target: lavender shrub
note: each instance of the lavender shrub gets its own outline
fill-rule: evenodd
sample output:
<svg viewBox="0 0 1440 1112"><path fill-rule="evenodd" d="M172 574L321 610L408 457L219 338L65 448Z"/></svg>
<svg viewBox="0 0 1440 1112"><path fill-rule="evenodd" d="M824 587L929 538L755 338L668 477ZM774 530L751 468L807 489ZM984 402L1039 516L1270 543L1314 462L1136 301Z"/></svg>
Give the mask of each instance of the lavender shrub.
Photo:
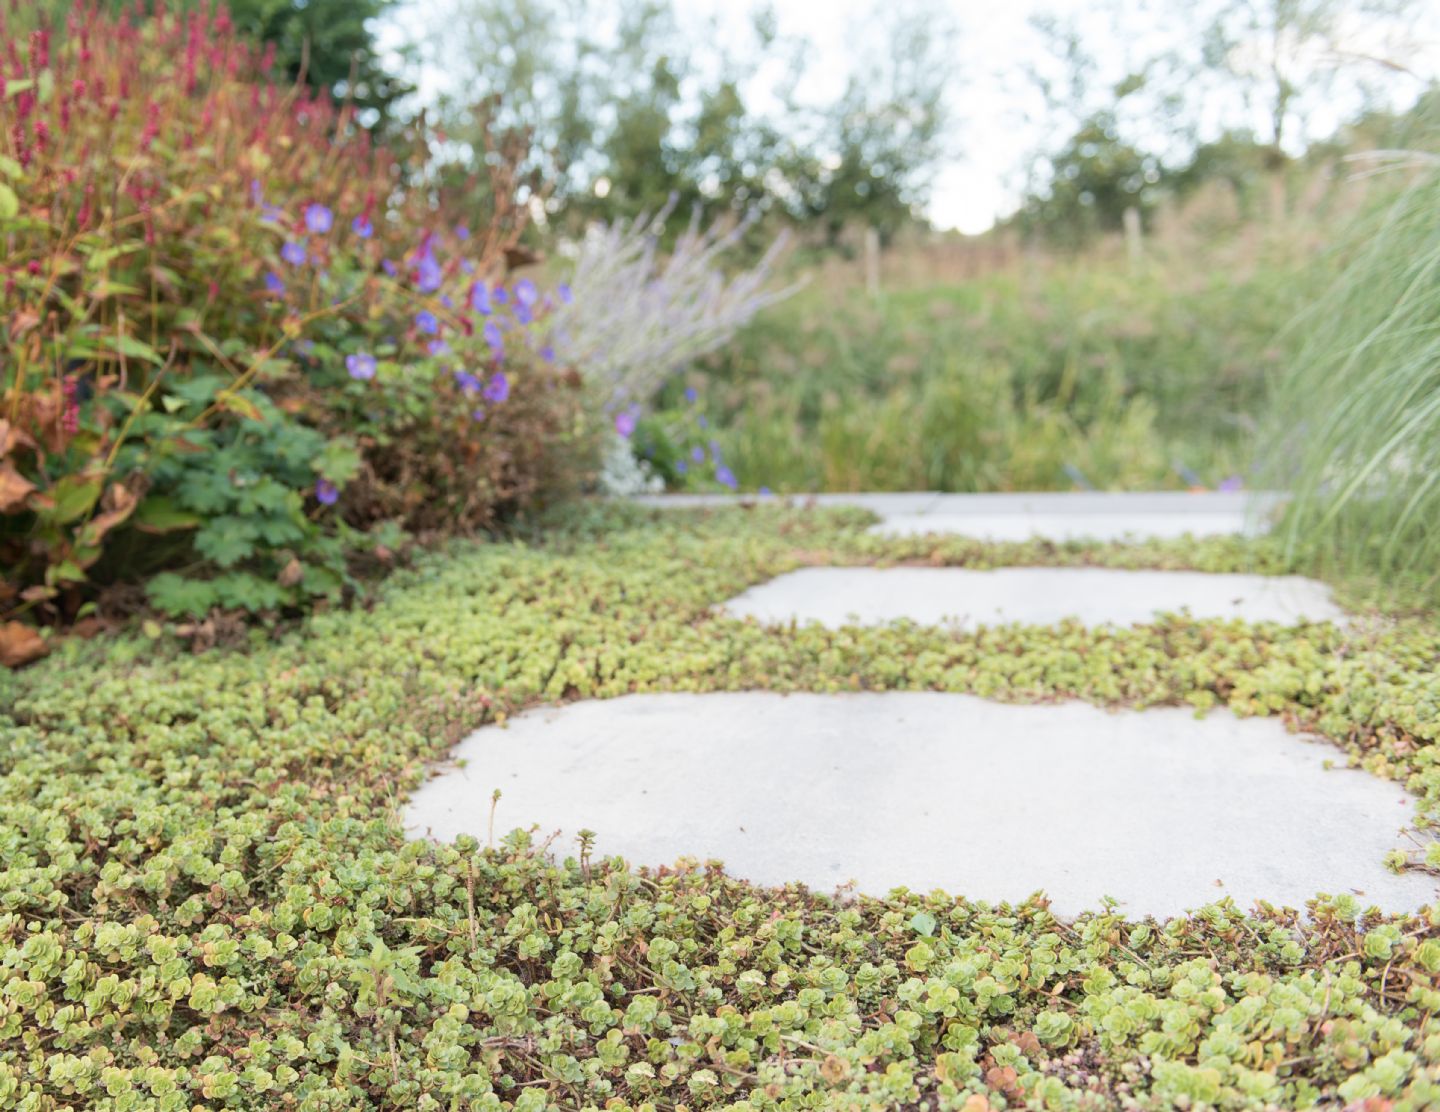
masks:
<svg viewBox="0 0 1440 1112"><path fill-rule="evenodd" d="M721 263L752 224L751 216L739 221L719 220L703 228L698 209L668 255L659 248L666 223L674 209L674 200L653 216L593 227L581 242L568 297L554 314L554 346L564 361L580 369L599 406L623 424L622 414L649 402L669 375L723 344L762 309L791 295L798 286L777 286L774 273L788 241L782 232L753 267L727 274Z"/></svg>

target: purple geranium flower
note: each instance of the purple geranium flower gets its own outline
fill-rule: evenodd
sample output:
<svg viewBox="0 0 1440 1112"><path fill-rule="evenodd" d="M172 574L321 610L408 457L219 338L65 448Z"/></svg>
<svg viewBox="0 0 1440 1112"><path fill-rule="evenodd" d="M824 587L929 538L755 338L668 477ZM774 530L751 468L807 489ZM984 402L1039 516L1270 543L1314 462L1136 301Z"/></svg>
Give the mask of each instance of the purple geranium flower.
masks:
<svg viewBox="0 0 1440 1112"><path fill-rule="evenodd" d="M261 218L263 222L271 223L280 222L283 217L283 213L279 206L271 204L264 204L262 208L262 214Z"/></svg>
<svg viewBox="0 0 1440 1112"><path fill-rule="evenodd" d="M682 475L688 473L688 467L684 460L676 462L674 466L677 473Z"/></svg>
<svg viewBox="0 0 1440 1112"><path fill-rule="evenodd" d="M503 351L503 337L499 325L493 320L488 320L485 325L482 333L486 342L497 354Z"/></svg>
<svg viewBox="0 0 1440 1112"><path fill-rule="evenodd" d="M738 482L732 471L725 465L721 464L716 467L715 476L716 480L722 485L733 491L738 488Z"/></svg>
<svg viewBox="0 0 1440 1112"><path fill-rule="evenodd" d="M293 266L299 266L304 265L308 257L305 246L297 241L288 241L281 247L280 254L282 260Z"/></svg>
<svg viewBox="0 0 1440 1112"><path fill-rule="evenodd" d="M460 266L461 271L468 276L469 275L473 275L475 271L475 267L474 263L467 259L461 261Z"/></svg>
<svg viewBox="0 0 1440 1112"><path fill-rule="evenodd" d="M497 304L506 304L509 300L509 292L502 286L497 286L493 292L493 301Z"/></svg>
<svg viewBox="0 0 1440 1112"><path fill-rule="evenodd" d="M484 389L483 396L487 401L496 404L504 403L508 398L510 391L510 385L507 377L503 371L496 371Z"/></svg>
<svg viewBox="0 0 1440 1112"><path fill-rule="evenodd" d="M554 363L556 358L556 353L554 347L547 344L540 349L540 355L544 361Z"/></svg>
<svg viewBox="0 0 1440 1112"><path fill-rule="evenodd" d="M692 404L696 402L698 398L698 391L693 387L687 387L684 393L685 400Z"/></svg>
<svg viewBox="0 0 1440 1112"><path fill-rule="evenodd" d="M354 218L351 226L354 233L359 237L363 239L369 239L373 234L373 226L371 221L366 217L362 215Z"/></svg>
<svg viewBox="0 0 1440 1112"><path fill-rule="evenodd" d="M333 214L330 209L320 203L310 203L303 212L306 225L310 232L314 234L327 234L333 226Z"/></svg>
<svg viewBox="0 0 1440 1112"><path fill-rule="evenodd" d="M1220 482L1217 487L1218 491L1225 492L1236 492L1242 490L1244 485L1242 476L1236 475L1231 475Z"/></svg>
<svg viewBox="0 0 1440 1112"><path fill-rule="evenodd" d="M474 393L481 390L481 382L475 375L463 370L457 370L452 373L456 383L465 393Z"/></svg>
<svg viewBox="0 0 1440 1112"><path fill-rule="evenodd" d="M385 273L392 278L396 277L398 270L395 264L390 259L383 259L381 265Z"/></svg>
<svg viewBox="0 0 1440 1112"><path fill-rule="evenodd" d="M422 310L414 316L414 324L419 331L432 335L438 332L438 321L434 314L428 310Z"/></svg>
<svg viewBox="0 0 1440 1112"><path fill-rule="evenodd" d="M489 292L482 281L475 281L470 288L469 301L472 309L477 312L488 315L491 311Z"/></svg>
<svg viewBox="0 0 1440 1112"><path fill-rule="evenodd" d="M691 450L691 457L694 462L698 464L704 462L705 458L704 450L701 447L697 446Z"/></svg>
<svg viewBox="0 0 1440 1112"><path fill-rule="evenodd" d="M514 312L514 316L517 322L523 326L527 326L534 322L534 315L532 309L527 304L521 303L516 306Z"/></svg>
<svg viewBox="0 0 1440 1112"><path fill-rule="evenodd" d="M425 293L432 293L438 290L443 280L443 275L440 267L433 255L428 252L418 258L416 265L415 280L418 288Z"/></svg>
<svg viewBox="0 0 1440 1112"><path fill-rule="evenodd" d="M570 286L566 283L562 283L557 286L556 291L562 302L569 305L573 300L573 294Z"/></svg>
<svg viewBox="0 0 1440 1112"><path fill-rule="evenodd" d="M528 278L522 278L515 284L515 297L520 306L528 308L533 306L537 301L539 296L538 291L533 281Z"/></svg>
<svg viewBox="0 0 1440 1112"><path fill-rule="evenodd" d="M315 486L315 495L318 502L323 505L333 505L338 501L339 490L336 484L324 477L317 479Z"/></svg>
<svg viewBox="0 0 1440 1112"><path fill-rule="evenodd" d="M345 361L347 372L352 379L361 380L369 380L375 377L377 366L376 361L373 355L361 352L348 355Z"/></svg>
<svg viewBox="0 0 1440 1112"><path fill-rule="evenodd" d="M286 292L286 288L285 284L279 275L273 271L269 271L265 276L265 286L268 292L276 297L283 296Z"/></svg>
<svg viewBox="0 0 1440 1112"><path fill-rule="evenodd" d="M427 346L428 353L432 356L437 357L448 353L450 348L447 342L441 339L436 339L429 342Z"/></svg>
<svg viewBox="0 0 1440 1112"><path fill-rule="evenodd" d="M263 191L261 182L257 179L252 179L250 186L250 192L252 203L258 207L263 204Z"/></svg>
<svg viewBox="0 0 1440 1112"><path fill-rule="evenodd" d="M633 435L638 421L633 410L625 410L615 415L614 422L615 428L618 434L627 439Z"/></svg>
<svg viewBox="0 0 1440 1112"><path fill-rule="evenodd" d="M477 408L472 411L472 419L476 421L484 421L487 412L482 408Z"/></svg>
<svg viewBox="0 0 1440 1112"><path fill-rule="evenodd" d="M455 234L458 239L462 241L467 241L470 237L470 230L464 225L457 225L455 229Z"/></svg>

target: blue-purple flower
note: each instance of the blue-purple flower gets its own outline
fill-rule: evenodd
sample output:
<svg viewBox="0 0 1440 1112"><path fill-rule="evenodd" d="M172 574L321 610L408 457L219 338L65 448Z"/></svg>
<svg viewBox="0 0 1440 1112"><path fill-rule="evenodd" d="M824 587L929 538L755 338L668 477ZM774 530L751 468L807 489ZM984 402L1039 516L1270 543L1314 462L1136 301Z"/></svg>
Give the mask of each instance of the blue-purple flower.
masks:
<svg viewBox="0 0 1440 1112"><path fill-rule="evenodd" d="M297 241L287 241L280 250L280 257L287 263L296 267L304 265L307 260L308 256L305 246Z"/></svg>
<svg viewBox="0 0 1440 1112"><path fill-rule="evenodd" d="M685 400L689 403L694 404L698 399L698 391L693 387L687 387L684 393Z"/></svg>
<svg viewBox="0 0 1440 1112"><path fill-rule="evenodd" d="M265 279L264 279L266 290L272 295L279 297L283 296L286 292L286 287L284 282L278 274L273 271L266 272Z"/></svg>
<svg viewBox="0 0 1440 1112"><path fill-rule="evenodd" d="M615 414L614 423L617 434L627 439L633 435L637 424L637 417L633 410L628 409Z"/></svg>
<svg viewBox="0 0 1440 1112"><path fill-rule="evenodd" d="M701 447L697 446L691 450L691 457L694 462L698 464L705 462L705 452Z"/></svg>
<svg viewBox="0 0 1440 1112"><path fill-rule="evenodd" d="M539 354L544 361L553 363L556 359L556 353L553 346L548 344L541 347Z"/></svg>
<svg viewBox="0 0 1440 1112"><path fill-rule="evenodd" d="M443 280L443 275L440 267L433 255L427 251L417 259L415 277L417 288L423 293L432 293L438 290Z"/></svg>
<svg viewBox="0 0 1440 1112"><path fill-rule="evenodd" d="M334 482L322 477L317 480L315 486L315 496L318 502L323 505L333 505L338 501L339 489Z"/></svg>
<svg viewBox="0 0 1440 1112"><path fill-rule="evenodd" d="M716 480L722 485L733 491L738 488L738 481L732 471L725 464L720 464L716 466L715 475Z"/></svg>
<svg viewBox="0 0 1440 1112"><path fill-rule="evenodd" d="M366 239L370 238L373 234L373 223L366 217L362 215L354 218L351 225L353 231L359 238Z"/></svg>
<svg viewBox="0 0 1440 1112"><path fill-rule="evenodd" d="M279 206L267 203L262 206L262 222L271 223L280 222L283 217L283 212Z"/></svg>
<svg viewBox="0 0 1440 1112"><path fill-rule="evenodd" d="M394 263L388 259L383 259L381 265L385 273L392 278L396 277L398 273L398 269Z"/></svg>
<svg viewBox="0 0 1440 1112"><path fill-rule="evenodd" d="M346 369L350 377L357 380L369 380L375 377L377 366L375 356L362 352L348 355L345 360Z"/></svg>
<svg viewBox="0 0 1440 1112"><path fill-rule="evenodd" d="M534 322L534 315L532 310L528 304L520 303L514 308L514 315L516 322L523 326L527 326Z"/></svg>
<svg viewBox="0 0 1440 1112"><path fill-rule="evenodd" d="M488 315L492 309L488 290L482 281L475 281L470 288L469 301L472 309L477 312Z"/></svg>
<svg viewBox="0 0 1440 1112"><path fill-rule="evenodd" d="M503 351L503 336L500 328L496 321L490 320L485 323L482 333L483 337L492 350L498 355Z"/></svg>
<svg viewBox="0 0 1440 1112"><path fill-rule="evenodd" d="M263 190L261 182L257 179L252 179L250 186L250 195L253 204L258 207L263 204Z"/></svg>
<svg viewBox="0 0 1440 1112"><path fill-rule="evenodd" d="M515 297L519 305L526 308L533 307L538 300L539 296L538 290L533 281L528 278L521 278L515 285Z"/></svg>
<svg viewBox="0 0 1440 1112"><path fill-rule="evenodd" d="M453 376L458 388L467 393L475 393L481 390L482 385L479 379L471 373L463 370L454 370Z"/></svg>
<svg viewBox="0 0 1440 1112"><path fill-rule="evenodd" d="M503 403L508 399L510 391L510 385L507 377L503 371L496 371L483 391L483 397L488 401L495 404Z"/></svg>
<svg viewBox="0 0 1440 1112"><path fill-rule="evenodd" d="M458 239L462 241L467 241L470 237L470 230L464 225L457 225L455 228L455 234Z"/></svg>
<svg viewBox="0 0 1440 1112"><path fill-rule="evenodd" d="M509 300L509 292L502 286L497 286L492 293L493 301L497 304L506 304Z"/></svg>
<svg viewBox="0 0 1440 1112"><path fill-rule="evenodd" d="M448 353L450 350L448 343L442 339L436 339L430 341L427 345L428 353L433 357L437 357Z"/></svg>
<svg viewBox="0 0 1440 1112"><path fill-rule="evenodd" d="M433 335L438 332L438 321L435 315L429 310L422 310L414 316L414 325L420 332Z"/></svg>
<svg viewBox="0 0 1440 1112"><path fill-rule="evenodd" d="M310 232L314 234L327 234L333 226L333 214L331 210L322 204L312 203L304 209L304 217L305 223Z"/></svg>
<svg viewBox="0 0 1440 1112"><path fill-rule="evenodd" d="M573 300L573 294L570 286L566 283L562 283L557 286L556 291L562 302L569 305Z"/></svg>

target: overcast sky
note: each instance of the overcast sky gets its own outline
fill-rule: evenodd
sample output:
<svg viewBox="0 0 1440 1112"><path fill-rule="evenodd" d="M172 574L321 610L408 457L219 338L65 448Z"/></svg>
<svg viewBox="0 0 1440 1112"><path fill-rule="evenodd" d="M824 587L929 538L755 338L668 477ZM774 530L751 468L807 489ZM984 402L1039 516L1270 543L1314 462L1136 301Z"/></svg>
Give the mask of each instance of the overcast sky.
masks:
<svg viewBox="0 0 1440 1112"><path fill-rule="evenodd" d="M1031 18L1043 12L1076 22L1103 72L1102 79L1119 80L1134 58L1161 51L1175 41L1177 5L1191 6L1216 0L1128 0L1131 12L1122 33L1112 25L1109 6L1090 0L948 0L962 33L951 106L955 119L950 154L936 176L927 215L940 227L978 233L1015 208L1024 189L1028 158L1047 141L1043 99L1025 72L1046 57L1043 40L1031 25ZM769 0L783 36L803 37L813 44L799 91L804 99L822 105L841 94L854 58L858 22L875 0ZM726 45L743 48L748 39L752 4L744 0L673 0L680 19L692 27L699 42L719 35ZM382 29L381 42L435 34L435 0L411 0L390 25ZM1427 60L1425 71L1434 76L1440 56L1440 3L1417 5L1414 54ZM746 93L750 103L764 110L768 84L777 76L761 72ZM1339 98L1316 122L1323 128L1336 126L1355 106ZM421 72L417 75L422 97L443 85L445 74ZM1366 26L1358 24L1346 38L1358 50L1365 49ZM1397 98L1420 91L1417 83L1408 91L1402 78L1395 86ZM1217 119L1226 106L1206 103ZM1369 44L1377 53L1386 54L1387 45Z"/></svg>

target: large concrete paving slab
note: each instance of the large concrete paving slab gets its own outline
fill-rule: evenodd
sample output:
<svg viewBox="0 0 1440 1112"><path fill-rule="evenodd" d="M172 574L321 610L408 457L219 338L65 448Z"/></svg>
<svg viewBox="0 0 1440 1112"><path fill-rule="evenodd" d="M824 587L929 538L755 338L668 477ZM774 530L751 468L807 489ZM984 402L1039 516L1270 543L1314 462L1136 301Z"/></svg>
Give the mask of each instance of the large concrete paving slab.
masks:
<svg viewBox="0 0 1440 1112"><path fill-rule="evenodd" d="M928 534L957 535L993 542L1045 539L1055 541L1087 540L1104 541L1263 533L1284 498L1274 492L1052 492L977 494L947 494L916 492L760 496L746 495L651 495L637 499L641 504L661 508L721 507L743 503L781 501L792 505L851 506L875 512L882 519L870 529L878 535L909 536Z"/></svg>
<svg viewBox="0 0 1440 1112"><path fill-rule="evenodd" d="M953 624L966 628L1014 622L1048 625L1072 617L1090 626L1148 624L1160 613L1185 611L1195 617L1296 623L1305 619L1343 621L1346 615L1332 600L1325 584L1304 577L1090 568L1003 568L999 569L931 568L813 567L787 573L752 588L722 605L732 617L752 617L765 624L814 621L833 628L851 624L874 625L904 619L924 624Z"/></svg>
<svg viewBox="0 0 1440 1112"><path fill-rule="evenodd" d="M1438 897L1434 877L1390 874L1381 863L1412 814L1413 802L1399 786L1358 770L1324 767L1340 755L1332 745L1290 734L1276 719L1238 719L1225 710L1201 719L1178 707L1114 713L1080 703L1022 706L945 693L796 694L637 695L533 711L469 736L454 753L466 763L427 782L410 801L403 820L414 836L486 838L493 789L501 789L496 830L538 824L543 837L561 830L554 850L570 855L581 828L597 832L596 854L622 856L638 865L668 865L681 856L723 859L732 874L770 885L799 880L824 891L854 881L860 891L880 896L896 885L993 901L1018 900L1043 888L1060 914L1079 913L1111 895L1130 916L1170 916L1229 895L1246 908L1259 899L1297 908L1317 893L1359 893L1363 903L1398 912L1426 906Z"/></svg>

